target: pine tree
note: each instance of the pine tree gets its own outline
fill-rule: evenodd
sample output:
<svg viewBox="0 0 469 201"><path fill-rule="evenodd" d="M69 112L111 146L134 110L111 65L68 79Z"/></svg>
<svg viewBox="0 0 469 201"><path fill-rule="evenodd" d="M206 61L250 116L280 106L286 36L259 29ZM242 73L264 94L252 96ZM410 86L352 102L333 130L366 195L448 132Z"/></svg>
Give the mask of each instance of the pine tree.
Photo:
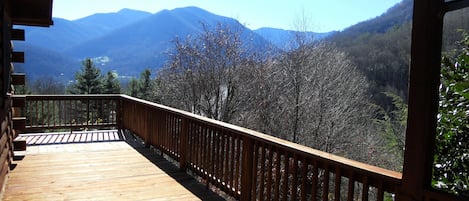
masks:
<svg viewBox="0 0 469 201"><path fill-rule="evenodd" d="M142 99L150 100L151 90L151 83L152 85L151 78L151 72L149 69L145 69L141 74L140 77L138 89L139 92L138 93L139 98L144 98Z"/></svg>
<svg viewBox="0 0 469 201"><path fill-rule="evenodd" d="M103 83L101 74L99 69L95 67L92 60L89 57L82 62L82 67L81 71L76 73L75 76L76 81L72 86L70 90L70 93L75 94L99 94L103 92Z"/></svg>
<svg viewBox="0 0 469 201"><path fill-rule="evenodd" d="M128 84L127 88L127 92L126 93L131 96L134 97L138 97L139 87L138 88L139 83L137 79L133 77Z"/></svg>
<svg viewBox="0 0 469 201"><path fill-rule="evenodd" d="M110 71L109 70L104 81L104 84L103 93L108 94L119 94L121 90L120 84L117 78L117 75L114 73Z"/></svg>

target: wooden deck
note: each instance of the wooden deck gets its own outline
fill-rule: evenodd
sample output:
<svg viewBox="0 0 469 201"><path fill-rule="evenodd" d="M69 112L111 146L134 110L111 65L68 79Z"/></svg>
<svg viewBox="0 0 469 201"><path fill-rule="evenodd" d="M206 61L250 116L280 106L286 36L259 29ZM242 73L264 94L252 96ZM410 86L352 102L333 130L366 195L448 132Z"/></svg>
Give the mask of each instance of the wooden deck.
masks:
<svg viewBox="0 0 469 201"><path fill-rule="evenodd" d="M75 133L57 133L52 136L36 135L23 136L30 145L40 145L38 146L29 146L23 157L16 157L21 158L13 162L14 168L9 175L4 195L3 200L130 200L225 200L197 182L194 178L183 172L151 149L145 148L131 137L118 135L116 131L108 132L82 133L78 139L86 139L82 142L76 144L71 135L79 136ZM108 137L104 141L106 133ZM114 136L111 140L108 136ZM71 140L64 140L65 137Z"/></svg>

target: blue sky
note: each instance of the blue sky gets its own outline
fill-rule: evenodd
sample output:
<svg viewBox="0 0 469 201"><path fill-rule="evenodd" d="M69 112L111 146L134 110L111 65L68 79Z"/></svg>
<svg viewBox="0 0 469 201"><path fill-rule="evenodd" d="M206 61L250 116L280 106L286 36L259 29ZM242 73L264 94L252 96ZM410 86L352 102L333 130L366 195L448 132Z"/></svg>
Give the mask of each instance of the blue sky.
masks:
<svg viewBox="0 0 469 201"><path fill-rule="evenodd" d="M189 6L196 6L204 9L216 14L235 18L253 30L262 27L270 27L288 29L294 29L294 25L303 14L310 22L308 26L310 31L323 32L335 30L341 30L358 22L373 18L381 14L401 0L165 0L167 1L159 0L54 0L53 16L72 20L87 16L96 13L103 13L116 12L123 8L127 8L155 13L164 9L171 9Z"/></svg>

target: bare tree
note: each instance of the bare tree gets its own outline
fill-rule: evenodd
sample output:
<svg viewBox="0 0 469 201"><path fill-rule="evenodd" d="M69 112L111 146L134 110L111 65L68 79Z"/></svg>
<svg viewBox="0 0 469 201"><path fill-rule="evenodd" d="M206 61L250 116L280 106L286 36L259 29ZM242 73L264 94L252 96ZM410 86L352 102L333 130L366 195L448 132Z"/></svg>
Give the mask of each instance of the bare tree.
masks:
<svg viewBox="0 0 469 201"><path fill-rule="evenodd" d="M240 106L241 101L239 87L241 81L239 76L237 76L240 69L246 67L250 62L251 53L246 49L247 45L243 44L241 37L245 29L240 25L225 25L220 23L215 27L211 27L206 24L202 24L202 33L196 36L188 36L184 39L176 38L174 41L174 50L170 56L170 61L166 69L161 73L159 78L161 91L165 95L161 96L162 102L189 111L215 119L230 122L234 117Z"/></svg>
<svg viewBox="0 0 469 201"><path fill-rule="evenodd" d="M257 121L258 127L253 127L280 137L322 150L343 155L352 154L352 158L364 160L365 156L356 154L365 152L367 139L369 134L371 121L371 112L367 99L368 82L365 78L347 58L346 54L329 44L321 44L313 45L303 45L285 54L273 61L263 69L263 73L257 73L257 81L262 85L257 92L263 99L256 102L257 110L253 110L250 114L258 116L263 121Z"/></svg>

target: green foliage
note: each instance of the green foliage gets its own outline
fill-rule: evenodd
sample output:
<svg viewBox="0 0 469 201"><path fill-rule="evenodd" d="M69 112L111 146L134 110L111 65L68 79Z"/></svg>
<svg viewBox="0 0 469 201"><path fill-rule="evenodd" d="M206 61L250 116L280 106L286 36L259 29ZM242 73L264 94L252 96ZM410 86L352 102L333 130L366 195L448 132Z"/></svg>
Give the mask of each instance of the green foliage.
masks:
<svg viewBox="0 0 469 201"><path fill-rule="evenodd" d="M109 70L104 80L104 89L103 93L108 94L119 94L121 90L120 84L116 74L110 71Z"/></svg>
<svg viewBox="0 0 469 201"><path fill-rule="evenodd" d="M433 186L446 191L460 195L469 196L469 35L464 33L464 40L459 43L461 50L460 54L453 58L445 56L442 60L439 110L436 143L436 151L434 165L434 171Z"/></svg>
<svg viewBox="0 0 469 201"><path fill-rule="evenodd" d="M127 87L126 94L130 95L130 96L148 100L152 100L152 93L153 83L151 79L151 73L150 69L145 69L141 74L139 78L140 79L132 78L129 83Z"/></svg>
<svg viewBox="0 0 469 201"><path fill-rule="evenodd" d="M151 76L151 72L149 69L145 69L141 74L140 77L139 90L139 94L140 98L147 99L147 100L150 99L152 85Z"/></svg>
<svg viewBox="0 0 469 201"><path fill-rule="evenodd" d="M137 97L138 95L138 85L139 81L135 78L132 78L128 84L126 92L126 94L133 97Z"/></svg>
<svg viewBox="0 0 469 201"><path fill-rule="evenodd" d="M76 73L75 76L76 81L71 87L69 90L71 94L99 94L103 92L103 84L102 77L100 73L100 69L96 68L93 62L89 57L82 62L82 67L81 71Z"/></svg>
<svg viewBox="0 0 469 201"><path fill-rule="evenodd" d="M403 155L404 151L405 139L405 134L407 122L407 105L401 97L393 93L389 92L384 92L383 94L392 101L392 108L385 110L382 106L374 105L377 109L377 117L375 121L380 131L381 141L382 139L381 145L382 153L389 153L390 155L386 157L380 157L386 159L385 161L379 161L380 165L385 166L390 169L398 171L402 171Z"/></svg>
<svg viewBox="0 0 469 201"><path fill-rule="evenodd" d="M17 85L19 86L15 86L14 91L15 94L18 95L24 95L31 94L31 90L30 87L29 87L26 85Z"/></svg>

